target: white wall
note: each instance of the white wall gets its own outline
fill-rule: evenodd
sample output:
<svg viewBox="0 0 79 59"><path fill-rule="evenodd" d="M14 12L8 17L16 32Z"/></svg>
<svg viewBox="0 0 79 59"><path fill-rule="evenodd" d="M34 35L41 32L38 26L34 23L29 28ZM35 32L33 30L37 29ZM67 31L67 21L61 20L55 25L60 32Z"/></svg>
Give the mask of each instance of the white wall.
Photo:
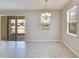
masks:
<svg viewBox="0 0 79 59"><path fill-rule="evenodd" d="M22 17L22 15L26 16L26 33L25 40L28 41L60 41L60 11L51 11L52 14L50 26L50 30L46 31L42 31L40 28L41 24L40 23L40 18L41 20L40 16L43 11L39 11L35 10L37 11L9 11L11 12L7 11L0 11L0 14L3 15L9 15L7 16L12 15L18 15L16 16L21 15ZM16 14L16 12L17 12L17 13Z"/></svg>
<svg viewBox="0 0 79 59"><path fill-rule="evenodd" d="M67 34L67 15L66 14L67 10L76 4L77 4L78 0L72 0L72 2L71 2L66 6L65 7L62 12L62 19L61 24L62 22L61 26L62 30L61 28L62 34L62 40L64 44L68 47L78 56L79 56L79 19L78 19L77 32L77 36L74 36Z"/></svg>
<svg viewBox="0 0 79 59"><path fill-rule="evenodd" d="M1 39L1 16L0 18L0 41Z"/></svg>
<svg viewBox="0 0 79 59"><path fill-rule="evenodd" d="M60 12L59 11L55 11L51 12L52 14L50 26L50 30L46 31L42 31L40 28L41 24L40 23L40 16L42 12L43 11L27 11L26 14L26 41L59 41L60 39Z"/></svg>

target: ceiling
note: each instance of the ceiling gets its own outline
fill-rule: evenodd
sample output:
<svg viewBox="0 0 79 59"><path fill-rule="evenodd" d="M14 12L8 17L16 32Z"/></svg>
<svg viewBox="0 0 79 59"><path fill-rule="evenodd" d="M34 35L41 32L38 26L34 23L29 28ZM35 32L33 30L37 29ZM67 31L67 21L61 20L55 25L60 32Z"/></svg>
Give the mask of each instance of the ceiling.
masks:
<svg viewBox="0 0 79 59"><path fill-rule="evenodd" d="M0 0L0 10L38 10L45 9L45 7L46 5L44 0ZM47 5L48 8L56 10L60 10L71 0L48 0Z"/></svg>

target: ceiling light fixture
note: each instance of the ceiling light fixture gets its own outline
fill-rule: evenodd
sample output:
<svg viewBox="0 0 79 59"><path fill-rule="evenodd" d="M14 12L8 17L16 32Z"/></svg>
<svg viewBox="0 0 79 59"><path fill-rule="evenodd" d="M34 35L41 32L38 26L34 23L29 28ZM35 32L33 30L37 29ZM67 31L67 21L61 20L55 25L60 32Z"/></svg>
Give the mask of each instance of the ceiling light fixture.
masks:
<svg viewBox="0 0 79 59"><path fill-rule="evenodd" d="M51 13L50 13L48 8L47 5L48 0L45 0L45 5L46 3L45 10L41 15L41 23L45 24L49 24L51 19L50 20Z"/></svg>

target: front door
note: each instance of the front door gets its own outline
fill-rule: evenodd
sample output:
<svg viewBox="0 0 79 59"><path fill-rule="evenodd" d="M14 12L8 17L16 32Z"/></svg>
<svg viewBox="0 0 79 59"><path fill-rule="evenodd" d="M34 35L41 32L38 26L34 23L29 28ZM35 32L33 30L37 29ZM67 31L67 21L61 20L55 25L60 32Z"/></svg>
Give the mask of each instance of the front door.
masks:
<svg viewBox="0 0 79 59"><path fill-rule="evenodd" d="M8 40L13 41L23 41L25 36L25 17L23 16L7 16L7 24L8 24L7 28L8 32L7 30L8 34L7 33L8 36Z"/></svg>

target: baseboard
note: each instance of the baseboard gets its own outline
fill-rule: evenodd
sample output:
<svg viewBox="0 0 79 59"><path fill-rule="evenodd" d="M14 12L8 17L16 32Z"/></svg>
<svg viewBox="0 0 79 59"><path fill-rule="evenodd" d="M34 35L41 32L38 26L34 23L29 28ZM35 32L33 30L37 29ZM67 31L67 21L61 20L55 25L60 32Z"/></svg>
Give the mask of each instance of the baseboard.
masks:
<svg viewBox="0 0 79 59"><path fill-rule="evenodd" d="M60 42L62 40L27 40L25 41L36 42Z"/></svg>
<svg viewBox="0 0 79 59"><path fill-rule="evenodd" d="M79 56L79 54L74 51L73 49L63 42L62 42L71 52L72 50L72 54L73 52L78 58Z"/></svg>

